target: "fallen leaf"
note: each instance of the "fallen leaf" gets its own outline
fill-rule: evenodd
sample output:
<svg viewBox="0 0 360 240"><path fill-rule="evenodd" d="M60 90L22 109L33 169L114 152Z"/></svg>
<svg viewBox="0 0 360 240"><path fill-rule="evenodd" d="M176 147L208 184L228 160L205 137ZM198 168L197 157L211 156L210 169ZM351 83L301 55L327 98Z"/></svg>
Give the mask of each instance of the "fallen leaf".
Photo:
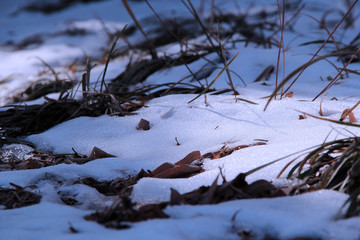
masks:
<svg viewBox="0 0 360 240"><path fill-rule="evenodd" d="M95 146L92 150L90 156L88 157L92 160L103 158L116 157L116 156L110 154L96 147Z"/></svg>
<svg viewBox="0 0 360 240"><path fill-rule="evenodd" d="M221 158L221 156L220 152L215 152L213 153L212 154L212 159L217 159Z"/></svg>
<svg viewBox="0 0 360 240"><path fill-rule="evenodd" d="M301 114L300 116L299 114L299 120L301 120L306 119L306 115L305 114Z"/></svg>
<svg viewBox="0 0 360 240"><path fill-rule="evenodd" d="M277 188L269 182L265 180L257 180L244 188L243 191L253 197L257 198L274 197L285 196L285 194L281 189Z"/></svg>
<svg viewBox="0 0 360 240"><path fill-rule="evenodd" d="M150 122L144 119L141 119L138 124L136 128L136 129L141 130L149 130L150 128Z"/></svg>
<svg viewBox="0 0 360 240"><path fill-rule="evenodd" d="M200 159L201 157L200 151L194 151L192 152L187 155L181 160L175 163L175 165L190 164L194 161Z"/></svg>
<svg viewBox="0 0 360 240"><path fill-rule="evenodd" d="M350 109L345 109L342 113L340 120L340 121L344 121L342 120L346 119L347 115L348 116Z"/></svg>
<svg viewBox="0 0 360 240"><path fill-rule="evenodd" d="M356 122L356 119L354 113L350 110L352 109L345 109L343 112L339 121L342 121L346 119L346 117L349 117L349 122L352 123Z"/></svg>
<svg viewBox="0 0 360 240"><path fill-rule="evenodd" d="M350 112L348 116L349 116L349 122L352 123L356 122L356 120L355 116L353 112Z"/></svg>
<svg viewBox="0 0 360 240"><path fill-rule="evenodd" d="M202 167L184 164L182 165L177 165L174 167L166 170L158 174L153 176L155 178L181 178L188 177L192 174L196 173L202 170Z"/></svg>
<svg viewBox="0 0 360 240"><path fill-rule="evenodd" d="M184 203L184 199L182 195L177 191L175 189L171 188L170 203L172 205L179 205Z"/></svg>
<svg viewBox="0 0 360 240"><path fill-rule="evenodd" d="M235 147L232 149L234 151L249 147L251 146L249 145L239 145Z"/></svg>
<svg viewBox="0 0 360 240"><path fill-rule="evenodd" d="M162 172L171 168L175 167L175 165L171 163L167 162L164 163L151 172L152 173L150 174L154 176Z"/></svg>
<svg viewBox="0 0 360 240"><path fill-rule="evenodd" d="M292 91L290 92L288 92L285 96L285 97L292 98L294 94Z"/></svg>
<svg viewBox="0 0 360 240"><path fill-rule="evenodd" d="M213 200L218 188L218 184L217 184L219 176L220 175L218 175L212 184L206 192L206 193L203 194L202 198L199 203L200 204L208 204L212 203Z"/></svg>

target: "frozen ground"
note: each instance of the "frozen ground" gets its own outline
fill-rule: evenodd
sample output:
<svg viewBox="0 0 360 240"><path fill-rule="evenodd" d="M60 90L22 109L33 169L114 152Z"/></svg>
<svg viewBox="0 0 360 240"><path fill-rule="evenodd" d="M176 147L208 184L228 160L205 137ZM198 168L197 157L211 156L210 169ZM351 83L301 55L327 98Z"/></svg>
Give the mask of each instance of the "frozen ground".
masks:
<svg viewBox="0 0 360 240"><path fill-rule="evenodd" d="M133 116L119 117L103 116L95 118L82 117L71 120L54 127L43 133L29 136L25 139L32 142L40 149L57 153L70 153L73 147L78 153L89 155L94 145L117 157L94 160L83 165L60 165L32 170L10 171L0 172L0 187L9 187L10 182L21 186L36 185L42 197L40 204L11 210L0 210L0 225L1 239L93 239L239 239L247 231L255 239L263 239L270 236L276 239L289 239L297 237L311 237L315 239L360 239L360 218L339 219L342 213L340 209L348 196L338 192L326 190L295 196L270 199L239 200L213 205L167 207L165 211L171 218L132 223L131 228L126 230L108 229L94 222L84 220L83 216L112 204L115 198L104 196L92 188L72 182L83 177L92 177L100 181L136 174L141 169L153 169L165 162L175 163L189 153L198 149L202 154L219 150L226 142L230 147L265 140L268 144L241 149L223 158L203 161L205 172L186 179L170 179L142 178L134 187L131 199L139 204L156 203L169 200L171 187L183 194L204 185L210 185L219 174L220 167L227 180L231 180L239 174L269 162L322 143L322 142L360 134L360 129L341 126L309 117L299 121L300 111L319 116L321 98L311 101L326 85L328 76L334 77L338 71L328 62L321 61L307 69L292 89L295 97L272 101L267 110L263 111L267 100L262 98L271 94L275 85L275 74L271 75L269 81L253 82L265 67L276 64L278 48L268 49L238 43L230 52L231 56L240 53L229 68L244 78L246 86L234 76L236 88L242 98L255 102L257 105L235 100L233 95L207 95L206 105L203 96L188 104L196 95L171 95L151 100ZM95 59L100 59L104 49L111 47L106 34L96 17L101 18L111 31L119 30L131 20L120 1L107 1L75 6L62 12L49 15L21 12L11 17L26 1L0 2L0 55L0 105L10 104L13 94L23 91L30 82L41 78L44 67L37 57L41 58L57 70L63 78L80 79L81 73L70 73L69 66L76 59L83 61L85 53ZM284 70L286 75L309 59L321 44L300 45L305 42L324 39L328 36L306 13L320 19L325 11L331 9L346 10L345 1L315 1L308 1L294 24L294 31L285 31L286 61L285 69L280 64L280 77ZM323 113L328 118L338 120L343 110L351 107L359 100L360 76L351 73L342 83L331 88L322 104ZM283 177L277 180L278 173L293 158L289 157L247 177L248 183L263 178L281 186L290 182ZM257 1L254 6L239 0L240 10L233 1L221 1L221 7L232 11L253 12L276 9L276 1ZM178 66L154 74L146 80L148 84L174 82L190 74L185 66ZM155 0L150 3L160 14L189 14L180 1ZM121 72L129 61L125 56L110 62L107 78L111 79ZM336 39L342 44L348 44L359 32L351 27L336 32ZM25 38L34 34L41 34L43 41L16 50L8 41L19 43ZM144 2L133 1L131 5L138 18L150 16L151 12ZM75 208L62 203L58 195L59 191L71 193L81 204ZM91 33L83 36L69 36L65 34L55 34L72 27L79 27ZM135 128L141 117L149 121L152 128L148 131L139 131ZM218 89L227 88L226 73L213 85ZM104 66L100 64L92 70L92 83L96 81ZM194 72L203 64L204 60L199 60L189 65ZM320 55L331 52L335 48L331 45L323 50ZM172 45L162 50L171 53L178 46ZM360 67L359 63L352 63L349 68L356 70ZM328 58L340 68L342 64L334 58ZM70 232L69 225L80 231L76 234ZM338 21L340 16L333 14L328 17ZM218 73L220 69L207 78L211 81ZM360 120L360 110L355 109L354 114ZM355 6L354 15L359 15L359 6ZM193 1L195 6L199 6L201 1ZM353 25L360 25L359 17ZM179 140L180 146L176 145L175 137ZM205 13L210 7L205 3ZM210 54L209 59L217 57Z"/></svg>

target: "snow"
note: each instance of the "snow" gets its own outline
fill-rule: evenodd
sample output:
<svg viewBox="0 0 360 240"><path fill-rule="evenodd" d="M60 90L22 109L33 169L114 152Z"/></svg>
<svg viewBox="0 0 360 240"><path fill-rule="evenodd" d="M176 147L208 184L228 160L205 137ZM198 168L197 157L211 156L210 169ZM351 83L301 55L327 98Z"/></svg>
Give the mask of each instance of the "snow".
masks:
<svg viewBox="0 0 360 240"><path fill-rule="evenodd" d="M264 108L275 85L275 74L266 82L269 86L253 82L265 67L276 64L278 48L266 49L251 43L246 47L241 43L229 52L231 57L240 52L230 67L245 80L246 86L234 75L233 80L241 98L257 103L253 104L235 99L232 94L207 95L206 104L203 96L188 104L196 95L169 95L151 100L133 116L119 117L114 116L80 117L60 124L42 133L29 136L25 139L35 144L38 149L55 153L73 153L72 149L79 153L88 155L95 146L117 157L94 160L82 165L67 165L63 164L38 169L0 172L0 187L9 187L10 182L21 186L36 185L42 197L40 204L9 210L0 210L0 232L3 239L55 239L239 239L240 234L249 234L254 239L308 237L324 239L360 239L360 218L340 219L343 205L349 195L329 190L325 190L294 196L269 199L257 199L239 200L212 205L190 206L185 205L168 207L164 210L171 218L131 223L131 228L124 230L108 229L97 223L85 220L84 216L111 205L116 199L101 194L92 188L73 182L81 178L92 177L99 181L109 181L119 177L133 176L142 169L153 170L164 162L175 163L192 151L199 150L202 154L219 150L225 144L231 147L244 144L254 144L261 139L266 140L266 145L258 145L239 150L226 157L213 160L205 159L203 167L205 172L186 179L171 179L141 178L134 187L131 198L138 204L157 203L169 200L171 187L182 194L213 183L222 168L225 178L230 181L238 175L274 160L284 159L248 176L246 180L250 183L260 179L268 180L280 185L292 182L285 179L286 171L280 179L276 178L282 168L296 156L291 154L313 147L327 141L360 134L360 129L341 126L309 117L299 121L299 115L303 112L319 116L320 104L326 118L338 120L343 110L354 106L358 100L359 76L352 74L330 89L321 105L322 96L314 102L310 100L328 84L326 77L336 75L336 70L328 61L320 61L307 69L293 87L294 97L272 101L265 112ZM27 1L17 0L4 7L4 3L0 3L0 56L0 106L9 104L13 95L24 90L30 82L43 78L42 72L45 68L37 58L41 58L62 74L73 79L80 79L81 73L69 73L68 66L76 59L83 63L85 52L98 64L91 71L91 82L94 87L104 67L99 61L104 49L110 49L109 38L96 16L113 32L132 22L120 1L111 0L73 7L58 13L47 15L21 12L14 16L9 16ZM284 70L281 59L279 77L286 75L309 60L319 46L313 44L301 46L304 42L327 38L326 32L318 28L316 23L303 13L297 20L293 32L285 30L286 64ZM151 75L143 85L175 82L190 75L185 66L177 66ZM150 3L162 16L181 15L189 14L180 1L155 0ZM235 11L255 13L265 9L271 11L276 10L275 1L265 1L258 1L252 7L245 0L240 10L233 6L233 1L221 1L222 8ZM307 2L304 12L314 15L319 19L325 11L334 7L347 11L341 0L334 3L313 0ZM5 41L19 42L32 34L44 34L44 43L31 45L23 49L12 49ZM106 78L111 79L124 70L128 61L128 57L121 57L110 62ZM131 1L131 6L139 19L153 15L144 2ZM336 33L335 38L347 43L357 35L356 29L350 28ZM75 28L84 29L92 34L82 36L55 35L56 33ZM68 207L60 201L59 194L73 196L80 204ZM140 131L135 128L141 118L148 120L151 127L149 131ZM227 87L225 72L212 87L220 90ZM187 65L194 73L207 62L202 59ZM163 54L172 54L180 48L176 43L161 49ZM222 68L221 64L208 78L211 82ZM330 45L321 51L321 56L334 50ZM207 58L216 62L219 57L215 54L209 54ZM350 69L359 69L359 63L351 63ZM69 226L73 226L79 233L70 233ZM330 61L341 67L335 56ZM359 119L360 110L355 108L354 114ZM129 41L140 41L140 34ZM201 1L193 1L195 6L199 6ZM329 18L338 19L332 13ZM179 140L180 146L176 144L175 137ZM54 78L48 73L45 78ZM210 7L206 4L205 13ZM355 27L360 20L356 18ZM355 15L359 13L355 7Z"/></svg>

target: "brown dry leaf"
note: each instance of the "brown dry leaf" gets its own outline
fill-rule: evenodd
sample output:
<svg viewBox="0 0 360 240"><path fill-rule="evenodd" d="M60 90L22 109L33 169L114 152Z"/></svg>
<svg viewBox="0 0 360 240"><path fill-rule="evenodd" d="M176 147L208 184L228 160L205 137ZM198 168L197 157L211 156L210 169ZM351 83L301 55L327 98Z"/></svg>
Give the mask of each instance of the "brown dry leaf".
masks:
<svg viewBox="0 0 360 240"><path fill-rule="evenodd" d="M299 114L299 120L302 120L306 119L306 115L305 114L301 114L300 116Z"/></svg>
<svg viewBox="0 0 360 240"><path fill-rule="evenodd" d="M291 90L290 92L288 92L285 96L285 97L292 98L294 94Z"/></svg>
<svg viewBox="0 0 360 240"><path fill-rule="evenodd" d="M171 188L170 203L172 205L179 205L184 203L184 199L182 195L177 191L175 189Z"/></svg>
<svg viewBox="0 0 360 240"><path fill-rule="evenodd" d="M345 109L342 113L340 120L341 121L342 121L348 116L350 109Z"/></svg>
<svg viewBox="0 0 360 240"><path fill-rule="evenodd" d="M150 128L150 122L144 119L141 119L138 124L136 128L138 130L149 130Z"/></svg>
<svg viewBox="0 0 360 240"><path fill-rule="evenodd" d="M234 151L249 147L251 145L239 145L235 147L234 146L233 151Z"/></svg>
<svg viewBox="0 0 360 240"><path fill-rule="evenodd" d="M255 142L257 143L249 144L250 145L245 144L236 146L232 148L225 145L218 151L216 152L210 152L205 154L201 156L201 159L207 158L214 159L218 159L227 156L231 154L235 151L245 148L255 146L261 145L265 145L267 143L259 142Z"/></svg>
<svg viewBox="0 0 360 240"><path fill-rule="evenodd" d="M246 193L253 197L257 198L274 197L285 196L285 194L281 189L277 188L269 182L265 180L257 180L248 186L243 189L245 193Z"/></svg>
<svg viewBox="0 0 360 240"><path fill-rule="evenodd" d="M219 151L217 152L212 153L212 159L218 159L222 157Z"/></svg>
<svg viewBox="0 0 360 240"><path fill-rule="evenodd" d="M268 198L274 197L285 196L285 193L281 189L274 186L269 182L265 180L260 180L253 183L249 185L245 180L246 176L245 174L239 174L235 179L230 182L225 182L221 185L217 185L218 178L216 178L212 185L208 187L203 186L193 191L181 195L173 189L172 194L172 201L170 202L172 205L182 203L195 205L198 204L216 204L221 202L239 199L257 198L270 197Z"/></svg>
<svg viewBox="0 0 360 240"><path fill-rule="evenodd" d="M158 174L171 168L175 167L175 165L171 163L167 162L164 163L151 172L151 175L154 176Z"/></svg>
<svg viewBox="0 0 360 240"><path fill-rule="evenodd" d="M201 168L202 167L190 165L185 164L181 165L177 165L174 167L166 170L158 174L153 176L155 178L183 178L191 176L192 174L200 172L203 169Z"/></svg>
<svg viewBox="0 0 360 240"><path fill-rule="evenodd" d="M218 175L212 184L208 189L202 196L202 198L199 202L199 204L208 204L212 203L213 200L216 193L218 189L218 184L217 184L219 176L220 175Z"/></svg>
<svg viewBox="0 0 360 240"><path fill-rule="evenodd" d="M345 109L342 114L340 120L341 121L345 120L347 116L348 118L349 116L349 122L352 123L356 122L356 120L355 116L351 110L352 109Z"/></svg>
<svg viewBox="0 0 360 240"><path fill-rule="evenodd" d="M190 164L196 160L200 159L201 158L201 154L200 151L194 151L192 152L187 155L181 160L175 163L175 165Z"/></svg>
<svg viewBox="0 0 360 240"><path fill-rule="evenodd" d="M216 204L222 202L239 199L257 198L266 197L276 197L283 196L286 194L266 180L260 180L249 185L245 179L247 174L239 174L235 179L230 182L224 181L222 185L217 184L219 176L215 179L211 186L203 186L188 193L182 194L171 188L171 197L169 202L165 202L158 204L148 204L143 206L138 209L134 208L134 205L129 197L130 192L126 195L122 194L125 192L120 188L116 188L115 192L119 192L121 198L121 202L116 202L110 207L103 212L96 212L85 217L85 219L99 222L100 223L107 227L122 229L131 227L124 222L134 222L157 218L166 218L170 217L162 210L167 206L172 205L189 204L193 205L208 204ZM168 177L172 171L178 171L177 173L181 172L180 169L190 168L194 168L195 166L188 165L177 165L161 173L162 174L169 170ZM100 192L103 189L108 189L109 182L104 187L102 182ZM96 189L100 189L96 186L100 183L95 180L90 181L95 183ZM130 184L133 185L134 181Z"/></svg>
<svg viewBox="0 0 360 240"><path fill-rule="evenodd" d="M319 112L320 116L324 116L323 113L322 108L322 104L325 97L327 96L328 92L327 92L322 99L320 103L320 108Z"/></svg>
<svg viewBox="0 0 360 240"><path fill-rule="evenodd" d="M356 120L355 116L353 112L350 112L348 116L349 116L349 122L352 123L356 122Z"/></svg>
<svg viewBox="0 0 360 240"><path fill-rule="evenodd" d="M92 160L103 158L116 157L116 156L110 154L96 147L95 146L92 150L90 156L88 157Z"/></svg>

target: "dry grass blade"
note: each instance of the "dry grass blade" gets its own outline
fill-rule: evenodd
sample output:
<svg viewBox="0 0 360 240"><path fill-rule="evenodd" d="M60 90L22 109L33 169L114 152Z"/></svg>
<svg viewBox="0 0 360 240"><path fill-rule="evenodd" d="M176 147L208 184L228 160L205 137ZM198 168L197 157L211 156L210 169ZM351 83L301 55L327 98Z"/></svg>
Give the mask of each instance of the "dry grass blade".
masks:
<svg viewBox="0 0 360 240"><path fill-rule="evenodd" d="M138 28L147 41L148 42L150 43L150 48L149 50L151 55L153 59L157 59L158 57L155 49L151 43L151 42L147 36L141 25L137 19L130 6L127 0L122 0L123 4L125 7L127 11L133 20L135 24Z"/></svg>
<svg viewBox="0 0 360 240"><path fill-rule="evenodd" d="M230 65L239 54L238 52L229 62L229 63L225 65L225 66L214 79L200 94L190 101L187 103L191 103L192 102L208 91L210 88L216 81L221 75Z"/></svg>
<svg viewBox="0 0 360 240"><path fill-rule="evenodd" d="M288 174L288 178L295 176L303 180L308 187L299 192L312 191L325 188L340 191L349 194L350 196L342 208L347 206L347 210L344 216L346 218L360 215L360 151L360 138L355 136L343 139L336 140L324 143L312 151L302 160L293 167ZM319 119L347 126L360 127L360 125L356 124L343 122L316 116L307 113L306 115ZM354 109L360 104L360 101L351 108ZM305 165L307 165L306 170Z"/></svg>
<svg viewBox="0 0 360 240"><path fill-rule="evenodd" d="M340 48L339 45L334 37L329 30L325 25L325 24L314 17L310 15L306 14L304 14L315 21L320 24L321 27L326 31L328 35L331 35L331 38L338 52L342 50ZM345 66L345 63L343 58L340 58L341 61L344 66Z"/></svg>
<svg viewBox="0 0 360 240"><path fill-rule="evenodd" d="M359 106L360 105L360 101L359 101L350 109L348 109L350 110L346 112L344 116L341 117L339 121L343 121L349 114L353 112L353 110Z"/></svg>
<svg viewBox="0 0 360 240"><path fill-rule="evenodd" d="M203 31L203 32L206 36L212 46L215 47L214 43L213 43L212 39L209 34L207 28L205 27L192 3L191 0L187 0L187 1L189 5L188 6L185 2L185 0L181 0L183 3L189 10L201 27ZM220 50L219 52L218 50L218 55L221 56Z"/></svg>
<svg viewBox="0 0 360 240"><path fill-rule="evenodd" d="M280 42L278 52L276 70L276 82L275 87L279 86L278 85L278 77L279 73L280 59L281 51L282 49L283 57L283 80L285 77L285 52L284 39L283 35L285 22L285 4L284 0L282 2L282 12L281 10L279 2L279 0L277 0L277 4L279 17L280 23L280 30L281 34L280 35ZM281 97L282 95L282 90L281 92ZM276 99L276 94L275 97Z"/></svg>
<svg viewBox="0 0 360 240"><path fill-rule="evenodd" d="M262 80L262 79L269 80L267 79L271 76L269 75L274 71L274 67L275 66L271 65L267 67L266 67L259 75L254 81L254 82L258 82Z"/></svg>
<svg viewBox="0 0 360 240"><path fill-rule="evenodd" d="M360 125L358 124L356 124L348 122L339 121L326 118L322 117L319 117L308 113L302 112L300 113L302 113L317 119L328 121L330 122L339 124L349 126L356 127L360 127Z"/></svg>
<svg viewBox="0 0 360 240"><path fill-rule="evenodd" d="M328 54L311 60L300 66L287 75L283 81L278 85L270 96L270 97L268 101L265 106L264 110L266 110L268 106L272 100L277 95L281 88L283 88L288 81L298 73L303 71L309 66L321 60L325 59L329 57L340 56L349 54L353 54L353 52L345 51L343 52L337 52ZM283 92L285 93L287 90Z"/></svg>
<svg viewBox="0 0 360 240"><path fill-rule="evenodd" d="M59 81L58 76L58 74L56 72L49 64L39 57L35 57L40 61L51 71L54 76L56 82Z"/></svg>
<svg viewBox="0 0 360 240"><path fill-rule="evenodd" d="M125 25L121 31L115 39L109 52L107 57L105 65L104 70L102 77L100 89L100 92L102 92L102 90L103 84L106 88L106 90L108 90L106 85L105 82L105 78L107 70L109 63L109 62L114 51L115 47L117 43L117 42L125 29L126 29L127 25Z"/></svg>
<svg viewBox="0 0 360 240"><path fill-rule="evenodd" d="M337 24L331 33L323 43L317 51L310 60L309 62L313 61L318 54L325 45L337 30L338 28L344 20L350 13L354 6L357 4L358 0L356 0L350 7L343 17L341 19ZM283 93L284 94L288 91L301 75L305 70L308 67L306 66L307 67L303 68L296 78L294 80Z"/></svg>
<svg viewBox="0 0 360 240"><path fill-rule="evenodd" d="M234 100L239 101L241 101L249 103L255 105L259 105L258 103L242 98L236 97L235 99L234 97Z"/></svg>
<svg viewBox="0 0 360 240"><path fill-rule="evenodd" d="M327 94L327 92L322 99L320 103L320 108L319 112L320 116L324 116L322 109L322 105L323 101Z"/></svg>
<svg viewBox="0 0 360 240"><path fill-rule="evenodd" d="M264 164L249 171L244 174L247 176L264 168L271 165L281 161L287 159L292 156L299 154L312 149L315 147L321 146L319 145L317 146L316 146L304 149L294 153L290 154L278 159L272 161L268 163ZM285 169L282 170L282 171L283 172ZM287 164L286 166L288 166Z"/></svg>
<svg viewBox="0 0 360 240"><path fill-rule="evenodd" d="M224 48L222 43L221 41L219 29L219 22L217 28L218 34L218 40L221 52L221 55L224 62L224 65L227 65L227 60L224 52ZM234 86L230 72L228 68L226 68L226 72L229 80L229 84L231 88L233 91L233 93L235 96L239 94L238 93L235 88Z"/></svg>
<svg viewBox="0 0 360 240"><path fill-rule="evenodd" d="M122 2L126 9L129 14L136 25L139 29L140 31L147 40L149 40L141 25L137 19L130 6L127 1L128 0L122 0Z"/></svg>
<svg viewBox="0 0 360 240"><path fill-rule="evenodd" d="M360 213L360 203L359 199L360 195L360 160L359 155L360 139L357 137L351 137L325 143L311 152L300 162L292 168L288 176L289 178L293 176L297 169L297 177L304 180L304 183L310 187L302 191L311 191L326 188L340 191L351 195L347 201L348 204L350 201L345 217L358 216ZM309 165L308 169L303 171L305 164ZM347 205L344 203L343 207Z"/></svg>
<svg viewBox="0 0 360 240"><path fill-rule="evenodd" d="M161 18L149 2L148 0L145 0L146 3L151 10L158 19L162 25L180 44L181 42L181 41L175 33L174 35L174 32L169 29L167 25ZM139 25L140 27L140 24Z"/></svg>
<svg viewBox="0 0 360 240"><path fill-rule="evenodd" d="M346 64L337 74L327 86L311 101L314 101L315 100L326 91L332 86L333 86L341 75L341 74L353 60L357 55L359 52L360 54L360 49L359 47L355 53L354 53L350 59Z"/></svg>

